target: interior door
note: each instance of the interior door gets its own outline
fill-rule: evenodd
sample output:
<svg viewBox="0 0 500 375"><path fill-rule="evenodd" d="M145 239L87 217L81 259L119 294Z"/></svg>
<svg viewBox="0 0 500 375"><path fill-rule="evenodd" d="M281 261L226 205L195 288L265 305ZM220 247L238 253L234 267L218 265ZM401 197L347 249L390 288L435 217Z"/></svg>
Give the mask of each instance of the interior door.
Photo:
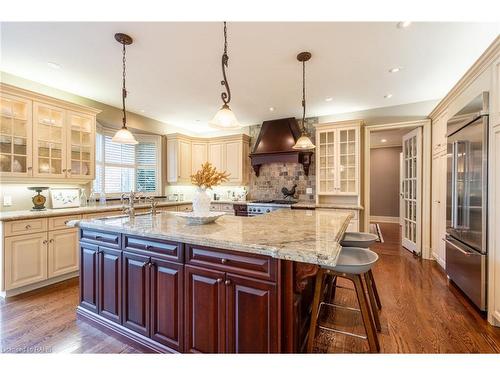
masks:
<svg viewBox="0 0 500 375"><path fill-rule="evenodd" d="M402 231L402 246L412 252L416 254L420 255L421 251L421 206L420 202L421 198L421 170L422 148L422 129L419 127L403 136L403 203L404 209Z"/></svg>
<svg viewBox="0 0 500 375"><path fill-rule="evenodd" d="M404 207L405 209L404 200L403 186L404 176L404 161L403 154L401 151L400 156L400 160L399 181L400 183L399 188L400 192L399 211L399 223L401 226L404 225Z"/></svg>

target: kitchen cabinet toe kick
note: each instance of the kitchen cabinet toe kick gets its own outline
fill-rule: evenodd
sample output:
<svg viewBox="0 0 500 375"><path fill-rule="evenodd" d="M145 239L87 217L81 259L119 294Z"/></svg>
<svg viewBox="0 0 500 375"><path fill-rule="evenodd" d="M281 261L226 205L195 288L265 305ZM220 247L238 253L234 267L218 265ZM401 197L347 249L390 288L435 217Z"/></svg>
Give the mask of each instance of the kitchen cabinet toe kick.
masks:
<svg viewBox="0 0 500 375"><path fill-rule="evenodd" d="M77 309L77 317L95 326L109 334L118 336L130 344L147 352L166 353L293 353L301 352L305 342L311 292L317 266L258 255L175 242L154 240L153 246L146 246L148 238L141 238L140 246L130 247L124 234L116 234L123 237L110 247L108 242L82 236L80 240L80 300ZM176 249L175 257L163 249ZM109 231L98 238L109 238Z"/></svg>

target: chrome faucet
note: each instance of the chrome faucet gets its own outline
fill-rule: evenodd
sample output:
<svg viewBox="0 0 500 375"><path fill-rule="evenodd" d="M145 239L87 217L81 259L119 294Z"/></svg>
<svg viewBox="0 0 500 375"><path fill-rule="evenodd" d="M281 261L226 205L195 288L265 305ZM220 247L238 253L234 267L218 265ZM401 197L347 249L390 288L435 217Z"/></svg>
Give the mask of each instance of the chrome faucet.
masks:
<svg viewBox="0 0 500 375"><path fill-rule="evenodd" d="M158 203L155 198L156 197L150 196L149 196L144 199L149 202L150 206L150 212L153 216L157 214L157 207Z"/></svg>
<svg viewBox="0 0 500 375"><path fill-rule="evenodd" d="M135 192L131 191L129 194L124 193L121 196L122 212L127 215L131 218L135 217L135 203L136 201L140 201L141 196ZM126 200L128 201L128 205L124 205Z"/></svg>

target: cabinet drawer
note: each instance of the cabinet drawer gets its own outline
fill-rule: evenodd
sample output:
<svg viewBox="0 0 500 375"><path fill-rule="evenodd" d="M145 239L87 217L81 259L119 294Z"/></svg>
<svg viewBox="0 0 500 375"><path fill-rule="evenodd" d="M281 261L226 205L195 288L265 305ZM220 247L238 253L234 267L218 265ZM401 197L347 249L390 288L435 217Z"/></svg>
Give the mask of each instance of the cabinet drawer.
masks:
<svg viewBox="0 0 500 375"><path fill-rule="evenodd" d="M213 211L220 211L221 209L221 205L216 203L212 203L210 206L210 210Z"/></svg>
<svg viewBox="0 0 500 375"><path fill-rule="evenodd" d="M177 210L180 211L192 211L192 205L190 204L185 204L177 206Z"/></svg>
<svg viewBox="0 0 500 375"><path fill-rule="evenodd" d="M5 222L4 226L5 230L5 236L10 236L24 234L28 234L42 232L47 231L48 225L47 218L41 218L37 219L31 219L15 221Z"/></svg>
<svg viewBox="0 0 500 375"><path fill-rule="evenodd" d="M81 217L81 215L66 215L68 216L64 216L52 217L48 219L48 228L50 231L54 230L65 229L69 229L66 225L68 221L75 220L79 220Z"/></svg>
<svg viewBox="0 0 500 375"><path fill-rule="evenodd" d="M82 241L88 242L100 245L104 245L108 247L119 248L121 247L121 234L117 233L104 232L95 230L87 229L82 229L80 237Z"/></svg>
<svg viewBox="0 0 500 375"><path fill-rule="evenodd" d="M132 251L135 250L154 252L160 255L165 258L176 261L182 261L183 259L182 244L180 243L160 240L158 239L144 239L144 238L125 235L124 238L124 249Z"/></svg>
<svg viewBox="0 0 500 375"><path fill-rule="evenodd" d="M159 212L166 211L177 211L177 206L165 206L163 207L159 207L158 210Z"/></svg>
<svg viewBox="0 0 500 375"><path fill-rule="evenodd" d="M189 264L203 267L207 267L219 270L236 273L242 275L246 275L266 280L275 280L277 271L277 261L269 257L251 254L247 254L242 252L222 250L201 246L186 244L186 264Z"/></svg>
<svg viewBox="0 0 500 375"><path fill-rule="evenodd" d="M234 209L232 204L221 204L220 207L220 211L227 212L233 212L234 210Z"/></svg>

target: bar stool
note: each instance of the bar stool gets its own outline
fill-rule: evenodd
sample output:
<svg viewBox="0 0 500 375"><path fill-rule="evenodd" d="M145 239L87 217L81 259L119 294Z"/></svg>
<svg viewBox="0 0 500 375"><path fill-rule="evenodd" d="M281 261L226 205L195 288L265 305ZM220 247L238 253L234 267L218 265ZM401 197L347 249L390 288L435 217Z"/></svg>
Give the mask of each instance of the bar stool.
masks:
<svg viewBox="0 0 500 375"><path fill-rule="evenodd" d="M379 237L371 233L361 232L345 232L344 236L340 243L342 247L347 247L368 248L375 243L378 238ZM380 311L382 307L381 302L371 268L366 277L367 287L369 283L373 286L372 291L376 302L376 305ZM368 294L370 291L368 288Z"/></svg>
<svg viewBox="0 0 500 375"><path fill-rule="evenodd" d="M339 330L329 327L319 325L319 328L327 330L332 332L356 337L368 340L370 352L379 352L380 348L369 302L366 299L362 278L372 267L378 259L378 255L374 252L370 250L361 248L348 248L342 248L336 266L330 267L321 266L318 271L316 278L309 333L307 345L307 352L312 352L318 318L322 305L326 305L351 310L359 311L361 314L366 334L365 336ZM353 283L359 305L359 310L351 307L336 305L329 302L322 301L324 286L324 279L326 275L348 279Z"/></svg>

